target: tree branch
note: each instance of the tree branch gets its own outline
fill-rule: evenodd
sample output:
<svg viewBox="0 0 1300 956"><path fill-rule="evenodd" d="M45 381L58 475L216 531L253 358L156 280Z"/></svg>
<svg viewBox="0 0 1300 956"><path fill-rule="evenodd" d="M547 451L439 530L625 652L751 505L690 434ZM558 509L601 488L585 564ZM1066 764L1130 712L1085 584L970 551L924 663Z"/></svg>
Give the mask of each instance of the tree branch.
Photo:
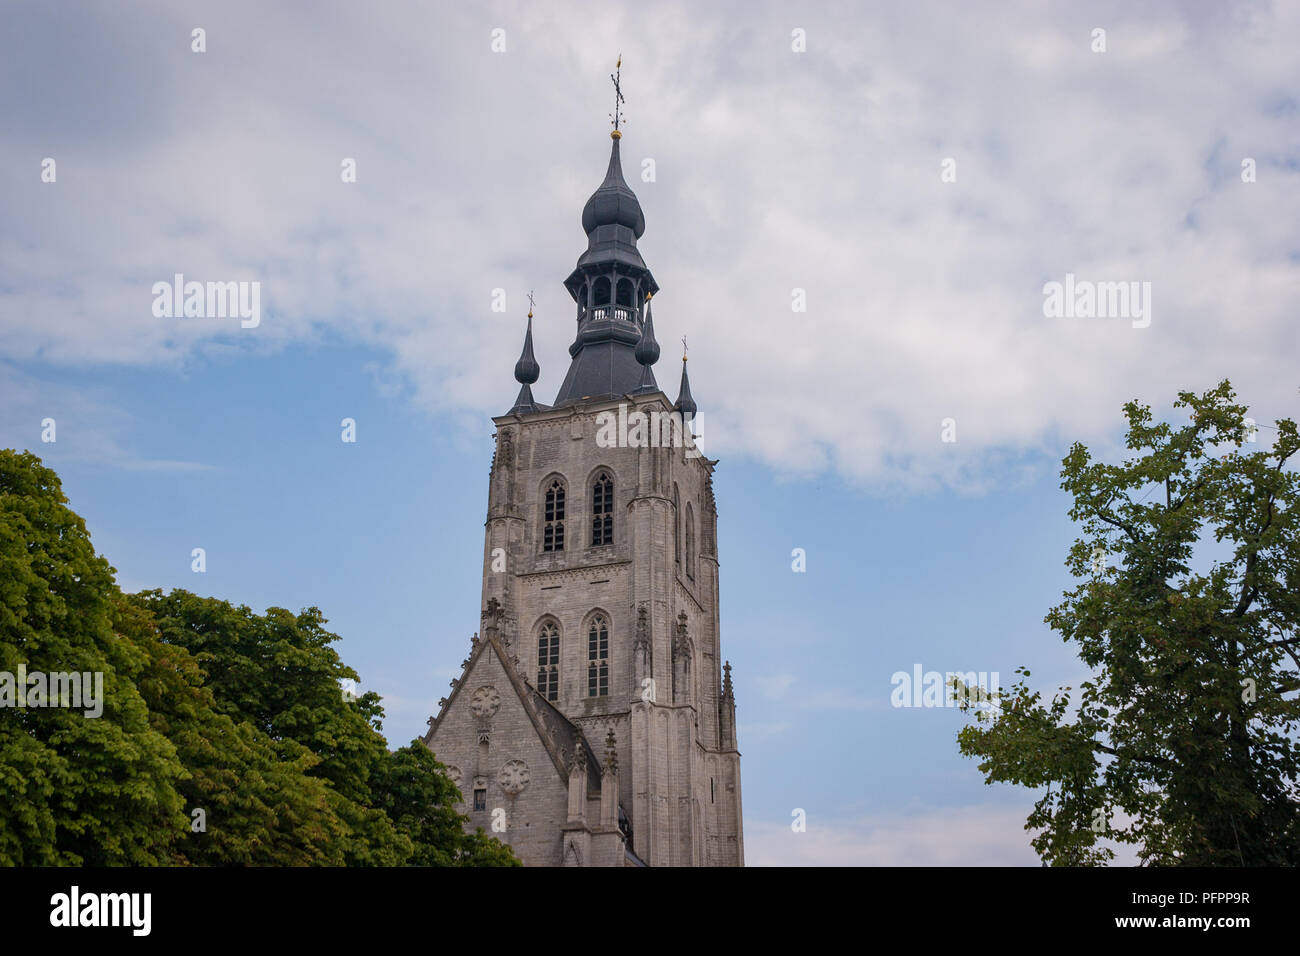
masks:
<svg viewBox="0 0 1300 956"><path fill-rule="evenodd" d="M1112 756L1120 757L1139 762L1145 762L1155 766L1166 767L1171 766L1171 762L1164 758L1141 755L1130 755L1094 740L1090 742L1094 749Z"/></svg>
<svg viewBox="0 0 1300 956"><path fill-rule="evenodd" d="M1258 587L1252 583L1252 574L1257 562L1257 557L1260 540L1270 526L1274 516L1273 502L1275 496L1271 491L1266 502L1267 515L1265 521L1255 534L1254 546L1247 558L1242 580L1242 592L1238 603L1233 612L1233 616L1240 618L1253 602L1258 593Z"/></svg>

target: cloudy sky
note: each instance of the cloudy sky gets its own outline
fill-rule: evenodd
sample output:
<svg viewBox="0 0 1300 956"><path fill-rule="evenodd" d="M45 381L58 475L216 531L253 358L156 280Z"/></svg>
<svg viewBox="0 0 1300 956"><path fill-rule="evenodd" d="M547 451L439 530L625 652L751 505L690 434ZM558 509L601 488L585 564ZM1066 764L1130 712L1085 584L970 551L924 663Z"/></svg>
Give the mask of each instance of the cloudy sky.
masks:
<svg viewBox="0 0 1300 956"><path fill-rule="evenodd" d="M127 588L183 587L262 607L320 605L344 639L340 651L386 699L390 742L422 734L475 628L492 416L509 407L528 290L535 289L539 400L550 401L565 373L573 310L561 283L585 245L578 215L607 165L612 62L623 54L625 170L648 219L640 247L662 288L655 309L666 383L685 334L708 454L717 458L724 651L736 668L749 863L1036 863L1021 827L1032 795L989 786L956 750L957 713L889 707L890 674L913 668L1000 672L1029 664L1044 687L1076 681L1082 667L1041 620L1070 582L1061 563L1073 535L1056 471L1072 440L1115 456L1123 402L1136 398L1166 410L1177 391L1231 379L1260 422L1297 414L1296 302L1300 299L1300 7L1271 3L1093 4L585 4L8 2L0 42L0 446L37 450L65 479L66 491ZM189 279L260 282L261 322L156 317L151 287L179 272ZM1045 316L1044 285L1077 281L1149 283L1148 319ZM341 418L357 419L358 443L339 442ZM203 579L189 571L195 546L210 555ZM807 811L807 833L790 832L793 809ZM43 418L57 420L57 442L41 442ZM806 549L807 573L791 571L792 549Z"/></svg>

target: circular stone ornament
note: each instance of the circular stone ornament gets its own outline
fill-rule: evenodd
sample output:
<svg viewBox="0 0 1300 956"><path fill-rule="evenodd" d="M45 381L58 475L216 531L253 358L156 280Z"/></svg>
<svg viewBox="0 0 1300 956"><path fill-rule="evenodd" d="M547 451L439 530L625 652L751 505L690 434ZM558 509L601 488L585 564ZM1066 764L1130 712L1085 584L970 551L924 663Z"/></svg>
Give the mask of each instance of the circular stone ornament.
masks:
<svg viewBox="0 0 1300 956"><path fill-rule="evenodd" d="M507 794L514 795L520 793L529 783L529 770L527 765L523 760L513 759L503 765L498 776L498 781L502 788Z"/></svg>
<svg viewBox="0 0 1300 956"><path fill-rule="evenodd" d="M501 701L501 697L498 691L489 684L478 688L473 694L471 700L471 709L474 716L484 718L493 716L499 708Z"/></svg>

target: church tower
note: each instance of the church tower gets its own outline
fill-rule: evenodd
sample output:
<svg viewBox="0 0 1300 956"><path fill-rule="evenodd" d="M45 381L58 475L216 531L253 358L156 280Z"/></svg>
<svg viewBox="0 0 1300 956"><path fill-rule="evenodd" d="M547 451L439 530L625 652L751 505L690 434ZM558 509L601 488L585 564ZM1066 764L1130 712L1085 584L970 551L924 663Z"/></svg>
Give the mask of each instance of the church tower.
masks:
<svg viewBox="0 0 1300 956"><path fill-rule="evenodd" d="M564 283L576 306L568 370L552 405L537 403L531 389L541 373L533 351L532 308L514 375L521 386L512 409L496 418L496 448L490 473L483 559L482 626L424 741L458 782L472 824L511 844L526 865L743 865L740 771L732 678L720 650L716 508L712 485L713 461L703 456L690 437L695 412L683 356L678 399L670 402L652 373L661 351L654 335L651 300L659 288L636 245L646 228L641 206L622 175L617 108L606 177L581 211L588 246Z"/></svg>

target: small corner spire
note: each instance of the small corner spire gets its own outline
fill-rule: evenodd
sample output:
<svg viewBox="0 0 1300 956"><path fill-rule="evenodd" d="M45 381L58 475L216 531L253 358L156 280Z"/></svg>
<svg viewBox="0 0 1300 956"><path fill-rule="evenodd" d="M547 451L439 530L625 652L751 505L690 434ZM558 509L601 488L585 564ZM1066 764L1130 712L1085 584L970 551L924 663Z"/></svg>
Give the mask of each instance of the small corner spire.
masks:
<svg viewBox="0 0 1300 956"><path fill-rule="evenodd" d="M605 746L606 748L605 761L605 773L616 773L618 769L617 748L617 743L613 728L611 725L606 736Z"/></svg>
<svg viewBox="0 0 1300 956"><path fill-rule="evenodd" d="M522 386L511 412L530 410L537 407L531 391L531 385L539 379L540 367L534 356L532 329L532 322L534 303L533 293L529 291L528 296L530 307L528 313L526 332L522 353L515 366L514 374L516 379Z"/></svg>
<svg viewBox="0 0 1300 956"><path fill-rule="evenodd" d="M642 373L636 392L656 391L658 387L651 368L660 356L660 348L655 338L651 305L652 293L646 295L645 312L645 319L641 327L641 334L634 350L634 357L642 367Z"/></svg>
<svg viewBox="0 0 1300 956"><path fill-rule="evenodd" d="M686 340L683 336L682 374L678 398L675 404L675 409L682 414L683 419L690 419L697 413L697 405L691 394L687 370Z"/></svg>

